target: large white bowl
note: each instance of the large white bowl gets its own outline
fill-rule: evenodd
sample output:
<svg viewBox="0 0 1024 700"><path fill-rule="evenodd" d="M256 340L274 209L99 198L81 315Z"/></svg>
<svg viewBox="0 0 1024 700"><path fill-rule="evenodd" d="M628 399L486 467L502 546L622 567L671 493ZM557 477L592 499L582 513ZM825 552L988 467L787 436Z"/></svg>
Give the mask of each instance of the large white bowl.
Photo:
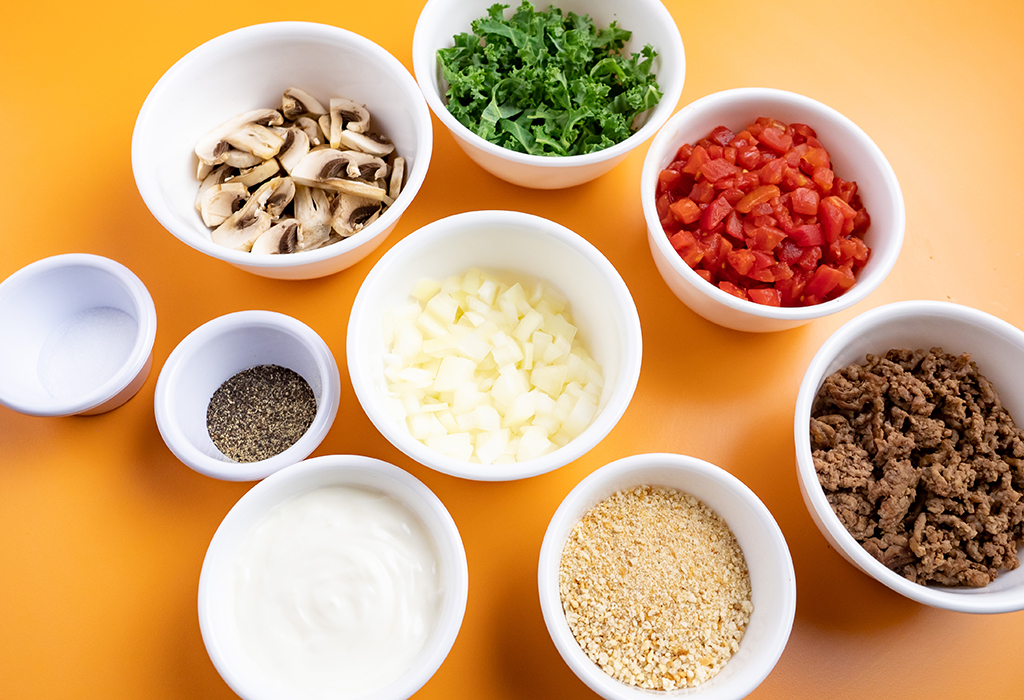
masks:
<svg viewBox="0 0 1024 700"><path fill-rule="evenodd" d="M164 364L157 382L154 405L157 427L168 448L182 463L202 474L226 481L255 481L304 459L320 444L332 426L340 404L340 375L332 353L320 336L308 326L289 316L271 311L249 310L224 315L207 322L185 337L174 349ZM235 462L222 453L210 438L206 422L208 405L213 394L224 382L245 369L269 364L285 367L301 375L311 388L317 403L317 411L307 431L290 447L267 459L246 463Z"/></svg>
<svg viewBox="0 0 1024 700"><path fill-rule="evenodd" d="M95 415L117 408L137 393L149 375L157 322L156 310L151 296L142 281L126 267L110 259L90 254L63 254L39 260L18 270L0 284L0 325L5 340L0 343L0 404L24 414L42 416ZM48 391L40 374L40 356L53 334L59 334L80 315L99 309L115 309L132 318L136 324L132 345L120 367L112 368L112 375L97 377L97 386L54 396ZM86 356L74 367L63 368L68 372L106 371L85 365L99 361ZM89 349L90 354L103 350ZM90 333L102 332L101 327Z"/></svg>
<svg viewBox="0 0 1024 700"><path fill-rule="evenodd" d="M632 36L623 49L627 55L650 43L658 53L653 66L663 96L658 105L647 113L640 128L626 140L596 153L564 157L537 156L512 151L491 143L469 130L448 111L444 95L447 90L436 56L438 49L452 47L454 35L470 32L472 20L486 16L492 0L428 0L418 19L413 40L413 65L417 80L431 109L471 159L490 173L510 183L537 189L560 189L587 182L607 172L620 162L635 148L649 139L673 112L681 95L685 76L685 56L682 40L672 16L659 0L561 0L554 4L565 13L588 14L599 27L605 27L616 20L619 27L632 31ZM534 3L538 10L546 9L547 3Z"/></svg>
<svg viewBox="0 0 1024 700"><path fill-rule="evenodd" d="M261 276L285 279L307 279L335 273L363 259L384 241L418 192L426 174L432 151L432 130L429 111L412 76L394 56L366 38L337 27L306 22L278 22L242 28L214 38L185 55L162 76L148 95L137 118L132 141L132 165L138 189L153 215L174 236L200 252ZM350 238L322 249L285 255L257 255L216 245L193 204L199 186L193 149L201 136L236 114L259 108L280 108L283 91L290 86L301 87L325 103L331 97L346 97L366 105L376 126L395 143L397 152L407 160L405 190L378 220Z"/></svg>
<svg viewBox="0 0 1024 700"><path fill-rule="evenodd" d="M657 135L646 155L641 178L641 199L648 230L649 245L658 270L674 294L695 312L709 321L737 330L757 332L784 330L848 308L867 297L886 277L898 258L904 236L905 212L901 190L894 171L877 145L852 121L832 108L803 95L769 88L741 88L714 93L690 103L671 118ZM685 143L695 143L721 124L738 131L759 117L770 117L789 123L803 123L812 127L829 153L836 173L845 180L856 181L862 201L872 220L863 240L871 249L870 258L851 289L835 299L814 306L789 308L772 307L740 299L719 289L702 278L684 262L669 242L657 214L656 189L659 173L674 160L677 150Z"/></svg>
<svg viewBox="0 0 1024 700"><path fill-rule="evenodd" d="M204 559L199 582L198 609L201 633L212 662L229 686L245 700L282 700L299 696L280 687L246 652L239 633L235 601L234 570L240 550L248 535L268 511L290 498L324 486L341 485L377 490L397 500L419 518L435 545L443 597L435 628L412 666L405 674L377 692L360 696L358 700L404 700L414 694L431 677L448 655L461 627L468 595L468 570L464 546L457 528L445 506L428 487L411 475L395 466L369 457L346 455L331 455L310 459L276 473L256 485L233 506L216 531Z"/></svg>
<svg viewBox="0 0 1024 700"><path fill-rule="evenodd" d="M540 603L545 623L555 645L565 662L588 687L607 700L650 700L654 697L699 697L703 700L738 700L753 691L773 669L787 643L795 616L796 594L795 574L789 549L781 531L768 509L748 487L724 470L697 458L676 454L641 454L617 460L593 472L568 494L551 519L541 547L538 572ZM559 590L559 568L564 545L573 528L589 509L618 491L642 485L669 487L693 495L718 514L734 533L746 560L751 582L753 611L738 650L718 674L695 688L664 692L641 689L613 678L587 657L574 637L565 618Z"/></svg>
<svg viewBox="0 0 1024 700"><path fill-rule="evenodd" d="M402 452L424 465L444 473L465 478L490 481L519 479L549 472L579 458L604 438L624 413L635 390L641 366L642 342L639 318L629 290L610 262L588 241L557 223L525 213L502 211L476 211L452 216L432 223L407 236L384 255L367 276L354 302L348 326L347 357L353 388L365 412L380 432ZM602 367L605 384L595 419L582 433L565 446L538 458L506 465L482 465L447 457L413 438L406 425L393 419L386 409L387 383L383 373L384 345L382 319L386 311L407 304L414 284L425 277L439 281L474 267L519 277L547 281L569 299L571 313L587 351Z"/></svg>
<svg viewBox="0 0 1024 700"><path fill-rule="evenodd" d="M951 303L931 301L908 301L890 304L865 312L843 325L824 343L809 365L800 387L796 405L794 423L798 478L802 496L814 521L829 543L848 561L861 571L897 592L918 602L940 608L973 613L997 613L1024 609L1024 567L1000 574L994 582L983 588L958 588L916 584L892 571L868 553L845 528L830 506L818 481L810 448L809 423L815 397L824 380L835 371L854 363L863 363L868 353L881 355L894 348L911 349L940 347L947 353L969 352L982 374L992 382L1006 408L1017 421L1024 419L1024 332L1000 319L971 308Z"/></svg>

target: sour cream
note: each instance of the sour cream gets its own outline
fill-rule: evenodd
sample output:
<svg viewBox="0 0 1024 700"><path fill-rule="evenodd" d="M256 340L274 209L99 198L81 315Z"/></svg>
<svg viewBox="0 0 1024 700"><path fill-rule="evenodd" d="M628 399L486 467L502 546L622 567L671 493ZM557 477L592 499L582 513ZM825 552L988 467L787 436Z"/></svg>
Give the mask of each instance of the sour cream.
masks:
<svg viewBox="0 0 1024 700"><path fill-rule="evenodd" d="M236 569L236 615L242 643L256 664L291 697L351 699L388 685L411 667L437 623L442 596L436 549L420 520L402 504L384 493L345 486L329 486L304 493L273 508L254 529L242 547Z"/></svg>

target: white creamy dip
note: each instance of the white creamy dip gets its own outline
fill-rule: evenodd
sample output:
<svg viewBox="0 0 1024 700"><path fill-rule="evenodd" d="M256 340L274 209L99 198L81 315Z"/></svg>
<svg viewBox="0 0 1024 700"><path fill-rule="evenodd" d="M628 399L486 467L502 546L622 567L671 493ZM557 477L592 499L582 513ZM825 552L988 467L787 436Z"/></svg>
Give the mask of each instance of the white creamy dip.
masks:
<svg viewBox="0 0 1024 700"><path fill-rule="evenodd" d="M442 597L435 546L419 519L400 502L380 492L353 487L330 486L304 493L273 508L254 529L242 547L236 570L236 612L241 640L254 661L285 688L303 692L303 697L354 698L389 684L410 668L435 626Z"/></svg>

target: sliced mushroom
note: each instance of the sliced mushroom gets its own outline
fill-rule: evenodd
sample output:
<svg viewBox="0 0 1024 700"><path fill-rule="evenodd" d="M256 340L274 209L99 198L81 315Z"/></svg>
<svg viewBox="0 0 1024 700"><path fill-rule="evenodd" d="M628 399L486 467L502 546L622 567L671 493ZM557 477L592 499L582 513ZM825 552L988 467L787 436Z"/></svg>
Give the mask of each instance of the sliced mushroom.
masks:
<svg viewBox="0 0 1024 700"><path fill-rule="evenodd" d="M227 152L223 154L223 163L238 169L245 169L254 167L262 163L263 159L251 153L231 148L229 148Z"/></svg>
<svg viewBox="0 0 1024 700"><path fill-rule="evenodd" d="M391 153L395 148L394 144L389 140L379 134L373 133L360 133L350 130L346 130L341 133L340 138L341 145L350 149L359 151L376 156L385 156Z"/></svg>
<svg viewBox="0 0 1024 700"><path fill-rule="evenodd" d="M290 87L284 91L282 101L282 112L285 118L291 120L306 114L321 115L328 112L319 101L307 92L298 88Z"/></svg>
<svg viewBox="0 0 1024 700"><path fill-rule="evenodd" d="M401 157L396 157L393 162L388 194L392 199L396 199L400 193L402 188L405 168L405 159Z"/></svg>
<svg viewBox="0 0 1024 700"><path fill-rule="evenodd" d="M201 183L195 201L195 206L197 210L201 210L202 199L207 190L213 186L223 183L237 172L234 168L225 164L214 168Z"/></svg>
<svg viewBox="0 0 1024 700"><path fill-rule="evenodd" d="M207 163L201 160L198 160L196 179L202 182L209 176L216 167L216 165L214 164Z"/></svg>
<svg viewBox="0 0 1024 700"><path fill-rule="evenodd" d="M259 124L250 123L243 126L238 130L224 137L223 141L240 150L250 153L264 159L269 159L276 156L284 143L284 138L267 127Z"/></svg>
<svg viewBox="0 0 1024 700"><path fill-rule="evenodd" d="M251 187L263 182L278 173L280 168L277 159L272 159L262 162L254 167L242 170L238 175L228 178L226 182L237 182L242 184L246 187Z"/></svg>
<svg viewBox="0 0 1024 700"><path fill-rule="evenodd" d="M316 121L308 117L300 117L294 121L294 127L303 131L308 138L310 148L324 143L323 133Z"/></svg>
<svg viewBox="0 0 1024 700"><path fill-rule="evenodd" d="M292 201L296 192L296 187L293 180L289 177L282 177L281 184L277 187L266 201L264 206L267 212L271 215L272 219L277 220L281 215L283 211Z"/></svg>
<svg viewBox="0 0 1024 700"><path fill-rule="evenodd" d="M324 115L319 118L317 123L322 135L322 143L326 144L330 144L331 126L331 118L329 114L328 115Z"/></svg>
<svg viewBox="0 0 1024 700"><path fill-rule="evenodd" d="M351 100L340 98L331 98L330 103L330 123L329 140L332 148L338 148L341 143L340 139L342 131L346 129L360 133L365 132L369 127L370 116L368 110L362 105Z"/></svg>
<svg viewBox="0 0 1024 700"><path fill-rule="evenodd" d="M260 254L286 254L298 251L298 234L300 226L297 220L292 217L281 221L273 226L260 236L253 244L250 252Z"/></svg>
<svg viewBox="0 0 1024 700"><path fill-rule="evenodd" d="M358 232L377 219L382 211L384 205L381 201L341 192L335 199L332 208L332 227L335 232L346 237Z"/></svg>
<svg viewBox="0 0 1024 700"><path fill-rule="evenodd" d="M200 160L208 164L218 164L227 162L226 157L233 150L230 143L226 139L250 124L264 127L283 124L283 119L280 113L271 109L259 109L246 112L231 119L204 135L198 142L194 150ZM251 167L253 164L234 167Z"/></svg>
<svg viewBox="0 0 1024 700"><path fill-rule="evenodd" d="M200 210L204 223L211 228L219 226L244 205L249 196L248 191L245 186L239 183L214 184L206 190L201 201Z"/></svg>
<svg viewBox="0 0 1024 700"><path fill-rule="evenodd" d="M286 172L290 173L302 158L307 155L310 149L310 140L305 131L297 127L292 127L287 129L284 143L278 156L278 160Z"/></svg>
<svg viewBox="0 0 1024 700"><path fill-rule="evenodd" d="M233 214L212 232L212 240L219 245L238 250L246 251L250 250L254 242L273 225L270 215L261 208L259 200L256 196L251 196L244 206Z"/></svg>
<svg viewBox="0 0 1024 700"><path fill-rule="evenodd" d="M386 190L366 182L362 178L377 179L377 174L386 172L387 166L381 159L353 151L338 151L333 149L313 150L298 163L290 174L297 184L328 189L340 192L346 192L382 201L390 205L393 201L387 194Z"/></svg>
<svg viewBox="0 0 1024 700"><path fill-rule="evenodd" d="M330 235L332 219L330 202L324 190L297 185L294 199L295 217L299 222L300 226L298 233L298 250L309 250L317 248L325 242Z"/></svg>

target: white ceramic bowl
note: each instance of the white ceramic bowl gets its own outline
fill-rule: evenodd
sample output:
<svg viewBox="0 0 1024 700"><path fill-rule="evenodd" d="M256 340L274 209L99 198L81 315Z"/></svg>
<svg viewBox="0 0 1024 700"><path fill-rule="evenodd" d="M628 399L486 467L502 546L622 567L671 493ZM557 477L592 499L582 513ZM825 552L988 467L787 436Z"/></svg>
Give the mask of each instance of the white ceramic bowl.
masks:
<svg viewBox="0 0 1024 700"><path fill-rule="evenodd" d="M358 700L404 700L417 691L441 665L454 643L462 623L468 595L468 568L462 539L454 522L442 502L421 481L395 466L369 457L345 455L329 455L308 460L272 475L252 488L230 510L213 537L204 560L199 583L198 608L201 633L211 660L228 685L245 700L276 700L298 697L273 678L247 654L240 638L235 600L234 572L239 550L248 534L269 510L292 497L324 486L343 485L380 491L397 500L419 518L435 545L440 579L444 593L436 627L411 668L402 676L378 692L360 696Z"/></svg>
<svg viewBox="0 0 1024 700"><path fill-rule="evenodd" d="M381 47L363 37L338 27L304 22L279 22L245 27L214 38L185 55L162 76L148 95L137 119L132 142L132 164L138 189L155 218L178 239L203 253L259 275L284 279L306 279L335 273L360 261L384 241L418 192L426 174L432 150L431 117L414 80L401 63ZM256 108L280 108L283 91L290 86L301 87L325 103L331 97L346 97L366 105L376 126L395 143L397 152L407 160L406 183L402 193L379 219L351 238L321 249L286 255L258 255L229 249L212 242L211 235L194 206L197 191L195 145L200 136L237 114Z"/></svg>
<svg viewBox="0 0 1024 700"><path fill-rule="evenodd" d="M599 27L606 27L613 21L634 34L623 50L628 55L650 43L658 53L653 66L663 96L658 105L648 112L641 127L625 141L596 153L565 157L547 157L514 152L491 143L469 130L448 111L444 95L448 86L441 74L436 55L438 49L452 47L454 35L471 32L471 21L486 16L491 0L428 0L417 22L413 40L413 64L416 78L431 109L471 159L490 173L510 183L536 189L560 189L587 182L607 172L620 162L635 148L649 139L674 111L682 91L685 75L685 55L682 41L674 20L660 0L562 0L553 4L566 13L588 14ZM537 10L546 9L547 3L534 3Z"/></svg>
<svg viewBox="0 0 1024 700"><path fill-rule="evenodd" d="M949 354L970 353L981 373L991 381L1005 406L1018 423L1024 418L1024 332L1000 319L969 307L938 301L906 301L875 308L852 319L837 330L822 346L810 363L800 387L796 405L794 423L798 481L805 504L819 529L831 545L855 567L895 591L915 601L940 608L973 613L999 613L1024 609L1024 567L1001 573L994 582L983 588L954 588L913 583L885 566L868 553L845 528L830 506L819 483L811 454L809 431L810 415L817 392L825 379L835 371L854 363L863 364L868 353L880 355L894 348L911 349L940 347Z"/></svg>
<svg viewBox="0 0 1024 700"><path fill-rule="evenodd" d="M795 574L788 546L773 516L752 491L730 473L701 460L682 454L639 454L612 462L589 475L566 496L549 523L541 548L538 572L539 598L544 619L555 646L573 672L592 690L607 700L649 700L653 697L699 697L703 700L738 700L753 691L772 670L786 646L795 616L796 594ZM745 556L751 581L753 612L738 650L718 674L695 688L663 692L640 689L613 678L588 658L579 645L566 622L559 591L559 567L564 546L571 531L588 510L617 491L643 485L668 487L691 494L717 513L732 530Z"/></svg>
<svg viewBox="0 0 1024 700"><path fill-rule="evenodd" d="M881 284L895 263L901 249L905 226L905 209L900 187L894 172L880 149L856 124L835 110L810 98L790 92L766 88L741 88L714 93L690 103L671 118L657 135L646 155L641 178L641 197L652 255L659 271L674 294L695 312L710 321L735 330L762 332L788 329L848 308L862 300ZM784 308L766 306L734 297L704 280L684 262L669 242L658 217L655 193L659 173L674 160L677 150L685 143L695 143L721 124L738 131L761 116L810 125L829 152L836 174L846 180L856 181L864 205L872 220L863 240L871 247L871 255L852 288L836 299L810 307Z"/></svg>
<svg viewBox="0 0 1024 700"><path fill-rule="evenodd" d="M420 463L443 473L470 479L492 481L519 479L549 472L581 457L609 433L627 408L637 384L641 364L642 340L638 315L628 288L609 261L592 244L559 224L529 214L505 211L476 211L452 216L432 223L407 236L384 255L367 276L354 302L348 326L347 357L353 388L365 412L380 432L397 448ZM406 425L393 419L386 409L387 384L383 372L384 341L381 321L386 311L408 303L413 285L424 277L439 281L474 267L522 278L547 281L569 299L569 309L587 352L601 365L605 384L595 419L583 432L565 446L536 459L505 465L482 465L454 459L433 450L412 437Z"/></svg>
<svg viewBox="0 0 1024 700"><path fill-rule="evenodd" d="M155 415L158 429L168 447L177 458L197 472L219 479L231 481L255 481L304 459L319 445L333 424L340 403L340 375L334 358L325 342L310 328L296 319L276 312L249 310L218 317L197 328L180 342L165 362L158 379L155 396ZM215 446L208 432L206 418L210 399L220 385L242 370L269 363L300 373L310 386L317 401L317 411L311 426L292 446L268 459L247 463L233 462Z"/></svg>
<svg viewBox="0 0 1024 700"><path fill-rule="evenodd" d="M117 408L137 393L150 373L157 318L153 301L143 282L127 268L111 259L89 254L65 254L39 260L19 270L0 283L0 324L5 340L0 345L0 404L19 412L39 416L95 415Z"/></svg>

